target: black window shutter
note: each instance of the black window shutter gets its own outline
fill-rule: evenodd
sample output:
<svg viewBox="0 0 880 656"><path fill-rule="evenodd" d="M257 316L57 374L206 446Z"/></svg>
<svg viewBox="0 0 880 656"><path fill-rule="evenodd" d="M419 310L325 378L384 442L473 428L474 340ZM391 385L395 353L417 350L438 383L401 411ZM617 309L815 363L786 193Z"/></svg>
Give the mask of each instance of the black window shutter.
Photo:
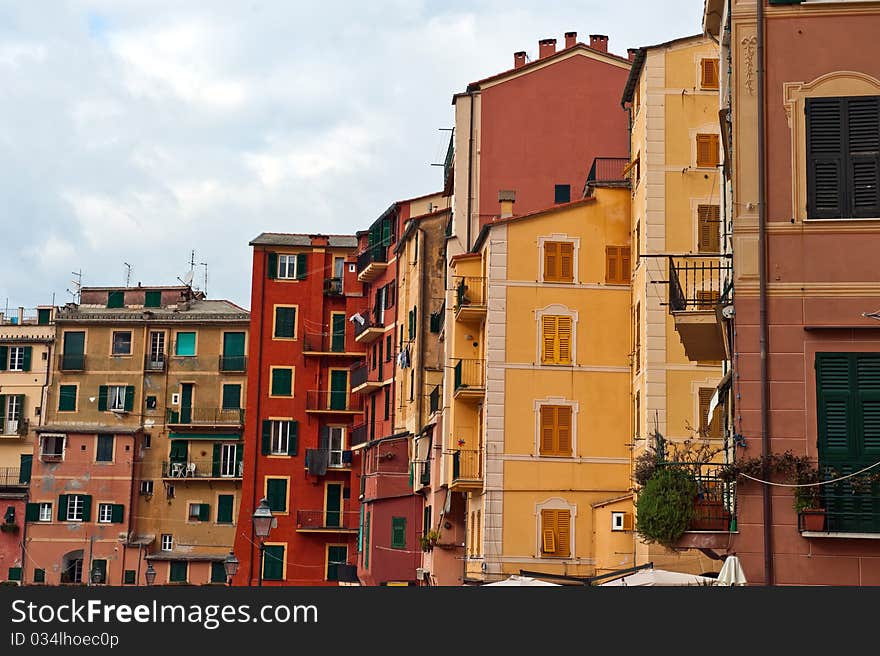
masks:
<svg viewBox="0 0 880 656"><path fill-rule="evenodd" d="M267 277L270 279L274 279L277 277L278 269L278 254L270 251L267 255Z"/></svg>
<svg viewBox="0 0 880 656"><path fill-rule="evenodd" d="M301 253L296 255L296 278L300 280L307 278L307 253Z"/></svg>
<svg viewBox="0 0 880 656"><path fill-rule="evenodd" d="M805 105L806 117L808 212L808 218L842 218L846 213L844 209L848 206L846 190L844 160L845 162L844 123L844 100L837 98L808 98Z"/></svg>
<svg viewBox="0 0 880 656"><path fill-rule="evenodd" d="M297 455L298 451L298 421L290 421L290 426L288 442L288 455L293 456Z"/></svg>
<svg viewBox="0 0 880 656"><path fill-rule="evenodd" d="M851 216L859 218L880 218L880 96L848 98L847 126L848 146L849 153L848 172L850 183Z"/></svg>
<svg viewBox="0 0 880 656"><path fill-rule="evenodd" d="M271 448L271 430L272 424L271 420L263 420L262 424L262 428L261 451L262 455L269 455Z"/></svg>
<svg viewBox="0 0 880 656"><path fill-rule="evenodd" d="M319 433L319 449L325 450L329 449L329 430L330 430L328 426L321 426Z"/></svg>

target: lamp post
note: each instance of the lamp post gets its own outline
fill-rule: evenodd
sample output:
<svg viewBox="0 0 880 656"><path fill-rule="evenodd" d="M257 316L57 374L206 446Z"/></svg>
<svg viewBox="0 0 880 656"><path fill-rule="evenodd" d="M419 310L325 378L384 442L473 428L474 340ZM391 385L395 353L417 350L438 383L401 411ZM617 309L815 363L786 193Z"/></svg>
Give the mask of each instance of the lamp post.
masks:
<svg viewBox="0 0 880 656"><path fill-rule="evenodd" d="M148 586L152 586L155 580L157 573L153 567L152 563L149 563L145 572L145 578Z"/></svg>
<svg viewBox="0 0 880 656"><path fill-rule="evenodd" d="M235 556L233 551L230 551L228 556L224 559L223 563L227 579L227 585L231 586L232 579L239 569L239 561Z"/></svg>
<svg viewBox="0 0 880 656"><path fill-rule="evenodd" d="M265 549L264 540L268 536L270 531L274 524L274 518L267 499L263 498L254 513L252 518L255 535L260 538L259 549L260 556L259 561L259 586L262 586L263 575L264 553Z"/></svg>

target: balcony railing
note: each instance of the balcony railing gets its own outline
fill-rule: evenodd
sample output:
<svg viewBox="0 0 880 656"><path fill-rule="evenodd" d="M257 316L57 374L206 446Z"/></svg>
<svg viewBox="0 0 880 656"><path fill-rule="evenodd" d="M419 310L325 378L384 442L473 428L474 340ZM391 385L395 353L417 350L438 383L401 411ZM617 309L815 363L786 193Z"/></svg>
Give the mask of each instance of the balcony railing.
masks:
<svg viewBox="0 0 880 656"><path fill-rule="evenodd" d="M338 296L343 295L343 279L339 277L332 277L324 279L323 294L331 296Z"/></svg>
<svg viewBox="0 0 880 656"><path fill-rule="evenodd" d="M443 171L444 191L447 192L452 189L452 180L451 176L453 172L455 145L455 135L454 128L451 132L443 167Z"/></svg>
<svg viewBox="0 0 880 656"><path fill-rule="evenodd" d="M359 512L346 510L333 511L317 510L298 510L296 514L297 530L331 531L358 531Z"/></svg>
<svg viewBox="0 0 880 656"><path fill-rule="evenodd" d="M725 282L730 271L730 263L725 259L702 257L691 259L669 257L669 293L668 304L670 312L714 310L722 295L722 286Z"/></svg>
<svg viewBox="0 0 880 656"><path fill-rule="evenodd" d="M609 183L625 184L629 180L623 172L629 163L628 158L596 157L593 161L587 179L587 183Z"/></svg>
<svg viewBox="0 0 880 656"><path fill-rule="evenodd" d="M717 474L722 465L718 462L662 462L659 466L679 468L688 473L696 483L697 496L694 502L694 514L687 528L689 532L697 531L724 532L734 531L736 523L736 483L724 480Z"/></svg>
<svg viewBox="0 0 880 656"><path fill-rule="evenodd" d="M454 392L458 392L462 390L482 390L484 387L484 360L480 359L459 359L454 366Z"/></svg>
<svg viewBox="0 0 880 656"><path fill-rule="evenodd" d="M247 356L241 355L235 356L219 356L219 370L226 372L244 372L247 368Z"/></svg>
<svg viewBox="0 0 880 656"><path fill-rule="evenodd" d="M344 334L335 336L321 333L305 333L303 336L303 353L345 353L345 343Z"/></svg>
<svg viewBox="0 0 880 656"><path fill-rule="evenodd" d="M358 395L351 395L348 389L339 391L317 390L308 390L306 396L306 411L335 412L360 412L362 408L362 398Z"/></svg>
<svg viewBox="0 0 880 656"><path fill-rule="evenodd" d="M86 356L83 354L70 354L64 353L59 356L59 369L62 371L84 371L86 367Z"/></svg>
<svg viewBox="0 0 880 656"><path fill-rule="evenodd" d="M22 472L20 468L4 467L0 469L0 487L9 486L20 486L18 485L26 486L29 481L27 480L22 480Z"/></svg>
<svg viewBox="0 0 880 656"><path fill-rule="evenodd" d="M376 263L381 263L383 264L387 262L387 255L388 247L384 244L377 244L369 247L357 256L357 270L359 274L371 264Z"/></svg>
<svg viewBox="0 0 880 656"><path fill-rule="evenodd" d="M380 387L382 384L381 372L383 368L372 369L367 361L358 364L351 369L350 374L350 383L352 391L357 389L366 384L367 388Z"/></svg>
<svg viewBox="0 0 880 656"><path fill-rule="evenodd" d="M847 479L821 487L822 506L825 510L825 518L824 531L843 533L880 533L880 482L870 482L865 485L853 485L854 479ZM849 466L822 471L822 480L832 480L852 473L863 467ZM805 530L802 515L799 520L801 530Z"/></svg>
<svg viewBox="0 0 880 656"><path fill-rule="evenodd" d="M147 354L144 359L144 370L148 372L161 372L166 369L167 357L164 353L159 353L157 354Z"/></svg>
<svg viewBox="0 0 880 656"><path fill-rule="evenodd" d="M198 424L243 425L244 421L245 412L244 408L236 409L202 408L181 408L177 410L168 409L167 414L167 423L189 425Z"/></svg>
<svg viewBox="0 0 880 656"><path fill-rule="evenodd" d="M452 475L453 483L467 481L478 481L482 480L482 463L481 450L477 449L458 449L452 453Z"/></svg>
<svg viewBox="0 0 880 656"><path fill-rule="evenodd" d="M486 307L486 279L483 277L465 276L453 276L456 294L456 312L465 307Z"/></svg>
<svg viewBox="0 0 880 656"><path fill-rule="evenodd" d="M363 312L361 315L364 319L363 323L356 320L352 322L354 327L354 335L356 339L366 331L370 329L382 329L384 326L382 321L379 321L374 317L367 315L365 317Z"/></svg>
<svg viewBox="0 0 880 656"><path fill-rule="evenodd" d="M351 447L354 447L367 442L368 436L368 428L366 422L355 426L351 429L349 442Z"/></svg>
<svg viewBox="0 0 880 656"><path fill-rule="evenodd" d="M197 479L212 478L241 478L243 474L243 467L242 462L234 459L228 460L215 460L208 458L206 459L190 459L182 461L163 461L162 466L162 477L180 479L193 478Z"/></svg>

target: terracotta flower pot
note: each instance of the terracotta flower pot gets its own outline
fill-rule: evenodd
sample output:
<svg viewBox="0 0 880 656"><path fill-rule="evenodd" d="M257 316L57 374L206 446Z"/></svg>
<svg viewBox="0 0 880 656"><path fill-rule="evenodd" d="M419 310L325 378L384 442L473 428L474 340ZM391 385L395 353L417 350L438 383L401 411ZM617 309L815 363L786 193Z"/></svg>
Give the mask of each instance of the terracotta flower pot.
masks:
<svg viewBox="0 0 880 656"><path fill-rule="evenodd" d="M801 527L801 531L820 532L825 530L825 509L811 509L800 511Z"/></svg>

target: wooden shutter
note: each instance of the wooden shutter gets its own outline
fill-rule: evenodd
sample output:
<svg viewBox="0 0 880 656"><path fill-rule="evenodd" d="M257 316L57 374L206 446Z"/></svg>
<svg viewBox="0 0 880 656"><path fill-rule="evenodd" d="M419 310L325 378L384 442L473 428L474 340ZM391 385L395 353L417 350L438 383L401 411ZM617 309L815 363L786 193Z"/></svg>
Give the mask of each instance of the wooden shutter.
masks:
<svg viewBox="0 0 880 656"><path fill-rule="evenodd" d="M133 404L135 393L135 386L126 386L125 390L124 409L127 411L133 411Z"/></svg>
<svg viewBox="0 0 880 656"><path fill-rule="evenodd" d="M557 363L558 357L556 344L557 324L557 316L542 316L542 363Z"/></svg>
<svg viewBox="0 0 880 656"><path fill-rule="evenodd" d="M7 395L0 395L0 434L3 434L5 432L6 404L6 399Z"/></svg>
<svg viewBox="0 0 880 656"><path fill-rule="evenodd" d="M557 319L557 339L558 347L557 355L558 357L557 362L560 364L570 364L572 357L571 349L572 335L572 318L559 316Z"/></svg>
<svg viewBox="0 0 880 656"><path fill-rule="evenodd" d="M406 517L392 517L392 532L391 547L394 548L402 549L406 548Z"/></svg>
<svg viewBox="0 0 880 656"><path fill-rule="evenodd" d="M199 521L210 521L210 505L205 503L199 504L199 512L198 517Z"/></svg>
<svg viewBox="0 0 880 656"><path fill-rule="evenodd" d="M541 428L540 443L540 455L553 455L555 450L556 415L554 406L541 406L540 411L540 424Z"/></svg>
<svg viewBox="0 0 880 656"><path fill-rule="evenodd" d="M719 86L718 71L718 60L714 59L701 59L701 87L708 89L717 89Z"/></svg>
<svg viewBox="0 0 880 656"><path fill-rule="evenodd" d="M573 252L574 246L572 242L561 242L558 244L559 256L559 280L563 282L573 282Z"/></svg>
<svg viewBox="0 0 880 656"><path fill-rule="evenodd" d="M542 552L549 555L555 555L557 550L557 542L556 538L557 534L557 510L541 510Z"/></svg>
<svg viewBox="0 0 880 656"><path fill-rule="evenodd" d="M570 406L557 406L555 409L557 427L556 432L557 437L556 442L556 450L558 455L565 456L572 456L571 426L572 420L572 410Z"/></svg>
<svg viewBox="0 0 880 656"><path fill-rule="evenodd" d="M8 362L8 352L9 346L0 346L0 371L4 371L7 370Z"/></svg>
<svg viewBox="0 0 880 656"><path fill-rule="evenodd" d="M705 437L712 438L721 438L720 421L716 413L710 423L708 417L708 412L710 404L715 392L715 388L701 388L698 390L699 400L699 423L700 431Z"/></svg>
<svg viewBox="0 0 880 656"><path fill-rule="evenodd" d="M696 147L697 153L696 160L696 166L708 168L717 166L719 162L719 138L717 134L698 134L696 137Z"/></svg>
<svg viewBox="0 0 880 656"><path fill-rule="evenodd" d="M111 523L122 523L124 519L124 510L125 506L122 504L112 504L111 509Z"/></svg>
<svg viewBox="0 0 880 656"><path fill-rule="evenodd" d="M218 495L217 518L217 523L232 523L233 519L233 513L234 495Z"/></svg>
<svg viewBox="0 0 880 656"><path fill-rule="evenodd" d="M297 455L298 449L298 421L295 420L288 423L290 424L288 439L288 455L293 456Z"/></svg>
<svg viewBox="0 0 880 656"><path fill-rule="evenodd" d="M82 500L83 504L82 509L82 520L84 523L91 521L92 495L79 495Z"/></svg>
<svg viewBox="0 0 880 656"><path fill-rule="evenodd" d="M218 479L221 475L222 447L218 442L213 445L212 462L212 476Z"/></svg>
<svg viewBox="0 0 880 656"><path fill-rule="evenodd" d="M31 371L32 353L32 346L25 346L23 349L23 371L27 372Z"/></svg>
<svg viewBox="0 0 880 656"><path fill-rule="evenodd" d="M271 510L279 512L287 512L287 479L271 478L268 479L266 488L267 492L267 497Z"/></svg>
<svg viewBox="0 0 880 656"><path fill-rule="evenodd" d="M66 521L67 517L67 513L68 495L59 495L58 500L58 510L57 515L58 521Z"/></svg>
<svg viewBox="0 0 880 656"><path fill-rule="evenodd" d="M270 251L267 255L267 276L269 279L273 279L277 278L278 270L278 254Z"/></svg>
<svg viewBox="0 0 880 656"><path fill-rule="evenodd" d="M98 411L106 411L107 409L108 386L104 385L99 386L98 405Z"/></svg>
<svg viewBox="0 0 880 656"><path fill-rule="evenodd" d="M29 522L39 521L40 511L40 503L27 503L25 513L25 521L31 521Z"/></svg>
<svg viewBox="0 0 880 656"><path fill-rule="evenodd" d="M631 251L629 247L620 247L620 277L619 282L623 284L628 284L629 282L631 267Z"/></svg>
<svg viewBox="0 0 880 656"><path fill-rule="evenodd" d="M556 517L557 531L556 536L557 546L555 555L565 557L570 556L570 512L567 510L556 510Z"/></svg>
<svg viewBox="0 0 880 656"><path fill-rule="evenodd" d="M880 97L858 97L848 99L847 127L849 166L849 187L852 211L851 216L858 218L880 218Z"/></svg>
<svg viewBox="0 0 880 656"><path fill-rule="evenodd" d="M559 243L550 241L544 243L544 281L558 281L560 276L559 271Z"/></svg>
<svg viewBox="0 0 880 656"><path fill-rule="evenodd" d="M720 205L698 205L698 252L716 253L720 252Z"/></svg>
<svg viewBox="0 0 880 656"><path fill-rule="evenodd" d="M261 451L262 455L269 455L271 451L271 440L272 420L262 420Z"/></svg>
<svg viewBox="0 0 880 656"><path fill-rule="evenodd" d="M302 280L307 278L307 253L301 253L296 255L296 279Z"/></svg>
<svg viewBox="0 0 880 656"><path fill-rule="evenodd" d="M845 151L843 140L843 100L835 98L807 98L805 106L806 120L808 210L808 218L839 218L844 215L845 197L844 167Z"/></svg>
<svg viewBox="0 0 880 656"><path fill-rule="evenodd" d="M619 249L615 246L606 246L606 270L605 283L615 283L619 278Z"/></svg>

